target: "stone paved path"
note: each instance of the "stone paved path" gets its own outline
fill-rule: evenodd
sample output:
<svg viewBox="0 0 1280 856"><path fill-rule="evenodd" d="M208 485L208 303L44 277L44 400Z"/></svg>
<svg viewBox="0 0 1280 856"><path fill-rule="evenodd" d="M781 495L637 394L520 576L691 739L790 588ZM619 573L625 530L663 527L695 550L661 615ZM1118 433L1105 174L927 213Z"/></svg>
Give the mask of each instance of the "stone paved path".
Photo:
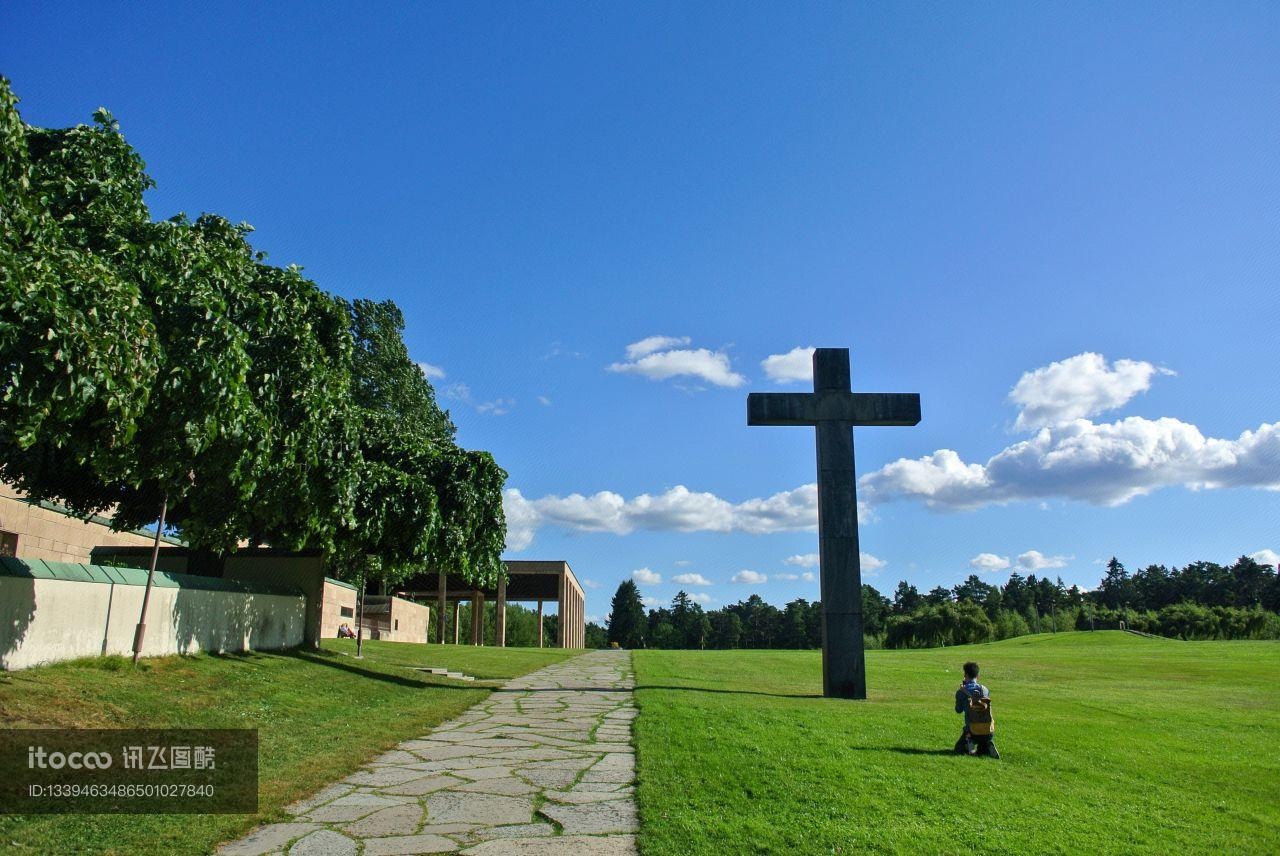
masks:
<svg viewBox="0 0 1280 856"><path fill-rule="evenodd" d="M511 681L459 717L372 760L365 768L289 809L296 821L265 826L218 851L226 856L287 853L291 856L382 856L456 852L486 856L513 854L582 854L612 856L635 853L634 751L631 745L631 727L636 713L629 651L590 652Z"/></svg>

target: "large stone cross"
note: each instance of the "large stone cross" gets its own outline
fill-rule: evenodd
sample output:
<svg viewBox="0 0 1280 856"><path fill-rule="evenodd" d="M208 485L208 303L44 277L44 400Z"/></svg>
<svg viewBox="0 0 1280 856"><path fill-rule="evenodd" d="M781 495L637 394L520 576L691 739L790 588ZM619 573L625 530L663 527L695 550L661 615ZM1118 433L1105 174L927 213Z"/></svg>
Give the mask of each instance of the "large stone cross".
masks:
<svg viewBox="0 0 1280 856"><path fill-rule="evenodd" d="M861 585L852 427L875 425L913 426L920 421L920 397L913 393L852 394L848 349L816 349L813 355L814 393L752 393L748 395L748 425L816 426L819 545L823 623L822 643L824 696L865 700L866 688Z"/></svg>

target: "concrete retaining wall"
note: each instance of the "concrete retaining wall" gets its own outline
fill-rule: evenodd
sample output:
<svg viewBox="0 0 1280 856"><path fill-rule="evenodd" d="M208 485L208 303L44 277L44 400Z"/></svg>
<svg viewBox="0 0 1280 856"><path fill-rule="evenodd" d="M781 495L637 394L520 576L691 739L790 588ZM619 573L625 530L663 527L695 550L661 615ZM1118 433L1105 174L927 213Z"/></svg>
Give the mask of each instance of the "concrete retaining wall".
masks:
<svg viewBox="0 0 1280 856"><path fill-rule="evenodd" d="M0 668L11 670L70 659L111 654L130 655L146 583L146 571L69 563L0 558ZM298 589L157 571L149 608L143 655L279 649L301 645L306 638L307 600Z"/></svg>

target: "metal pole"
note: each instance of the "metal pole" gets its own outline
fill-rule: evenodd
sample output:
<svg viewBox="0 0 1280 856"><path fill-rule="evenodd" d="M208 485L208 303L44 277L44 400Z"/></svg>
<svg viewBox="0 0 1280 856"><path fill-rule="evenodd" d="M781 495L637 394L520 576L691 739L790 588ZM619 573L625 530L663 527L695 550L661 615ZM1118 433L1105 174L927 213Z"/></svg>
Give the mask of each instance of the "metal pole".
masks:
<svg viewBox="0 0 1280 856"><path fill-rule="evenodd" d="M167 511L167 493L163 500L156 532L145 591L139 621L136 627L133 645L133 664L137 663L143 647L149 601L153 586L153 581L158 559L158 552Z"/></svg>
<svg viewBox="0 0 1280 856"><path fill-rule="evenodd" d="M357 619L356 642L356 649L355 658L362 658L363 611L364 598L365 592L365 574L363 569L359 577L359 586L357 592Z"/></svg>

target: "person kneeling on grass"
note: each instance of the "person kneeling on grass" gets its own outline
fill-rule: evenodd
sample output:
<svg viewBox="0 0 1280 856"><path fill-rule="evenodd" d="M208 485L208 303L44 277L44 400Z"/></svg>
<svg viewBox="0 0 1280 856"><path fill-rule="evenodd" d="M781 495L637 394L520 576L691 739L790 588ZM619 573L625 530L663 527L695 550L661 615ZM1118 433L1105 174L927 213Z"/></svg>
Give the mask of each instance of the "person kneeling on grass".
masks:
<svg viewBox="0 0 1280 856"><path fill-rule="evenodd" d="M965 677L955 695L955 711L965 715L964 730L954 749L959 754L975 755L980 753L996 759L1001 758L993 740L995 724L991 711L991 705L988 688L978 683L979 665L971 661L964 664L963 669Z"/></svg>

